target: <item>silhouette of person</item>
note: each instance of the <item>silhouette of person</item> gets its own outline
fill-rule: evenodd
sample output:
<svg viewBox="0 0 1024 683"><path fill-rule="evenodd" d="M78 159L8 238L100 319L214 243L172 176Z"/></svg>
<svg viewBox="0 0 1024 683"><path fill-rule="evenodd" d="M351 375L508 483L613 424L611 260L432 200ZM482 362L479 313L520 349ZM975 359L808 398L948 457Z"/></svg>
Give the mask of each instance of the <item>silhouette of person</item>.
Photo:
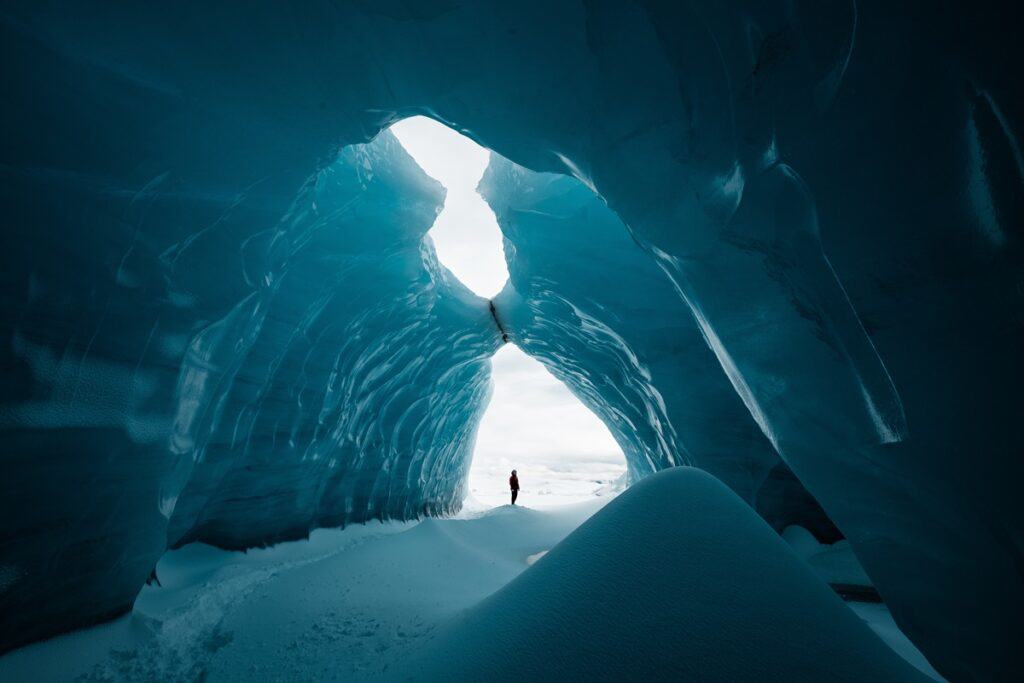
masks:
<svg viewBox="0 0 1024 683"><path fill-rule="evenodd" d="M511 501L512 505L515 505L518 493L520 488L516 470L512 470L511 475L509 481L511 492Z"/></svg>

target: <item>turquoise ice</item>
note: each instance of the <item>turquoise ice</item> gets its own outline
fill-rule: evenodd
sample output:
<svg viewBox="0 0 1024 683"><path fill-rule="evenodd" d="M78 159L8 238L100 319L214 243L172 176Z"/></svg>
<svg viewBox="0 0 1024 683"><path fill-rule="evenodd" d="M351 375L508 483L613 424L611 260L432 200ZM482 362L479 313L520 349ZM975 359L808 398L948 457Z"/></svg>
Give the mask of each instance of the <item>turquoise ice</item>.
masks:
<svg viewBox="0 0 1024 683"><path fill-rule="evenodd" d="M1016 9L985 0L945 10L876 3L424 0L290 3L269 0L253 3L7 3L0 12L3 227L0 248L0 651L126 611L165 549L191 539L240 548L303 536L320 525L448 513L459 505L477 420L487 404L488 359L508 336L562 377L620 439L634 478L677 464L711 471L766 518L811 520L846 537L902 628L947 678L998 679L1011 667L1024 596L1019 495L1022 398L1021 91L1012 65L1021 52ZM505 231L512 285L491 303L466 291L440 267L425 235L445 198L385 131L412 114L430 116L500 155L482 187Z"/></svg>

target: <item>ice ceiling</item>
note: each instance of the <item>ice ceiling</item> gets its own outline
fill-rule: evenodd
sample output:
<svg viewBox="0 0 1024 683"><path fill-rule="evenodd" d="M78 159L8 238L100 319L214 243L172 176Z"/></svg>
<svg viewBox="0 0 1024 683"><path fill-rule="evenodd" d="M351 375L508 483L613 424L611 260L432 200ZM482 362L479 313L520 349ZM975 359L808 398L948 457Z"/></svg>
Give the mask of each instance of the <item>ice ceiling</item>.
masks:
<svg viewBox="0 0 1024 683"><path fill-rule="evenodd" d="M180 3L118 8L99 3L35 2L0 10L4 67L2 298L0 651L126 610L165 548L195 539L235 548L301 536L316 526L453 511L461 499L473 436L489 388L489 357L508 339L551 368L604 421L622 447L634 478L673 465L695 465L720 478L775 526L795 521L828 535L832 519L851 543L902 628L945 676L990 679L1009 668L1024 599L1020 435L1024 290L1021 283L1022 96L1008 58L1020 53L1017 10L985 1L945 9L901 3L578 1L492 2L356 0L345 2ZM417 113L438 119L497 153L479 188L504 233L511 284L489 303L451 279L423 238L443 203L443 189L414 164L386 127Z"/></svg>

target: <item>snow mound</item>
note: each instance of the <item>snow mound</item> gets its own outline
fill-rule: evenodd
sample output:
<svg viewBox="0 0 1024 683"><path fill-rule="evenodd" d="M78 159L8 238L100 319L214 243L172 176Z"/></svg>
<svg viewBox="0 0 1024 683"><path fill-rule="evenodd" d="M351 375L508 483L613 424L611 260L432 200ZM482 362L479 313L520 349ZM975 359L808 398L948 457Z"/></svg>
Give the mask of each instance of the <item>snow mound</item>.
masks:
<svg viewBox="0 0 1024 683"><path fill-rule="evenodd" d="M675 468L650 476L619 496L513 581L439 631L425 645L386 674L395 680L513 680L692 678L705 681L770 680L924 680L921 675L886 647L747 505L714 477L693 468Z"/></svg>

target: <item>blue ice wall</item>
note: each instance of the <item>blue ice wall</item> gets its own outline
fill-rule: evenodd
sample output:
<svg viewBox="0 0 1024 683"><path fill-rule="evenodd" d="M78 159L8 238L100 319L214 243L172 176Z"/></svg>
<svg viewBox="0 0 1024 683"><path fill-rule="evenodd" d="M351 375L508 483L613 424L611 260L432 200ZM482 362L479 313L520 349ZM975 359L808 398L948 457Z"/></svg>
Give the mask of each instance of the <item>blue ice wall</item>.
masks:
<svg viewBox="0 0 1024 683"><path fill-rule="evenodd" d="M1011 65L1019 61L1020 8L994 0L939 7L931 3L564 1L285 2L140 4L131 7L40 0L0 9L0 58L5 80L0 194L5 212L0 252L1 504L0 642L4 648L123 610L165 543L170 503L184 491L173 533L269 539L340 511L293 512L282 526L248 518L245 529L225 530L233 505L202 484L220 476L211 470L187 488L196 443L173 439L191 342L221 321L228 336L236 307L255 292L272 289L276 247L257 238L275 230L344 145L366 142L393 121L416 112L437 117L525 168L572 175L598 193L667 276L752 420L849 539L900 624L940 671L953 678L997 679L1010 669L1022 607L1019 417L1022 413L1021 191L1024 102ZM283 397L290 382L240 352L238 377L268 381L266 397ZM244 401L242 386L218 389L230 414ZM243 467L223 481L252 491ZM299 511L281 490L273 509ZM381 500L360 486L351 500ZM189 501L208 496L210 517ZM236 455L210 454L223 465Z"/></svg>
<svg viewBox="0 0 1024 683"><path fill-rule="evenodd" d="M423 238L443 204L443 188L423 173L390 132L383 132L370 144L349 146L308 184L277 228L249 239L242 248L250 256L258 291L241 301L228 315L195 337L183 361L173 441L188 444L196 465L175 507L168 534L171 545L196 539L238 548L304 535L314 528L376 518L406 518L457 511L461 505L475 430L490 390L490 356L501 342L487 302L474 295L439 265L430 240Z"/></svg>
<svg viewBox="0 0 1024 683"><path fill-rule="evenodd" d="M25 369L22 390L32 393L11 407L5 432L4 561L5 641L24 642L54 628L100 618L128 606L166 547L197 540L237 549L304 536L312 529L380 518L406 518L454 512L460 507L476 427L490 391L490 356L502 342L487 302L468 291L439 264L427 233L444 201L444 189L420 169L388 131L370 143L349 146L303 185L276 225L261 231L232 229L232 213L246 198L225 198L224 214L204 229L164 246L166 216L142 222L126 238L121 259L108 258L105 244L91 246L69 264L62 248L49 263L37 257L20 317L10 332L10 361ZM36 313L72 304L77 294L99 302L58 320ZM95 279L62 300L53 283L87 277ZM129 206L151 202L160 193L150 188L126 199ZM59 531L60 540L39 525Z"/></svg>
<svg viewBox="0 0 1024 683"><path fill-rule="evenodd" d="M605 422L623 449L631 476L635 479L674 465L691 465L707 470L728 485L779 530L796 523L834 540L836 530L814 500L791 475L722 372L692 316L663 271L634 240L618 216L589 188L571 176L530 171L494 154L478 190L493 209L504 236L511 281L494 301L496 315L510 340L541 361Z"/></svg>

